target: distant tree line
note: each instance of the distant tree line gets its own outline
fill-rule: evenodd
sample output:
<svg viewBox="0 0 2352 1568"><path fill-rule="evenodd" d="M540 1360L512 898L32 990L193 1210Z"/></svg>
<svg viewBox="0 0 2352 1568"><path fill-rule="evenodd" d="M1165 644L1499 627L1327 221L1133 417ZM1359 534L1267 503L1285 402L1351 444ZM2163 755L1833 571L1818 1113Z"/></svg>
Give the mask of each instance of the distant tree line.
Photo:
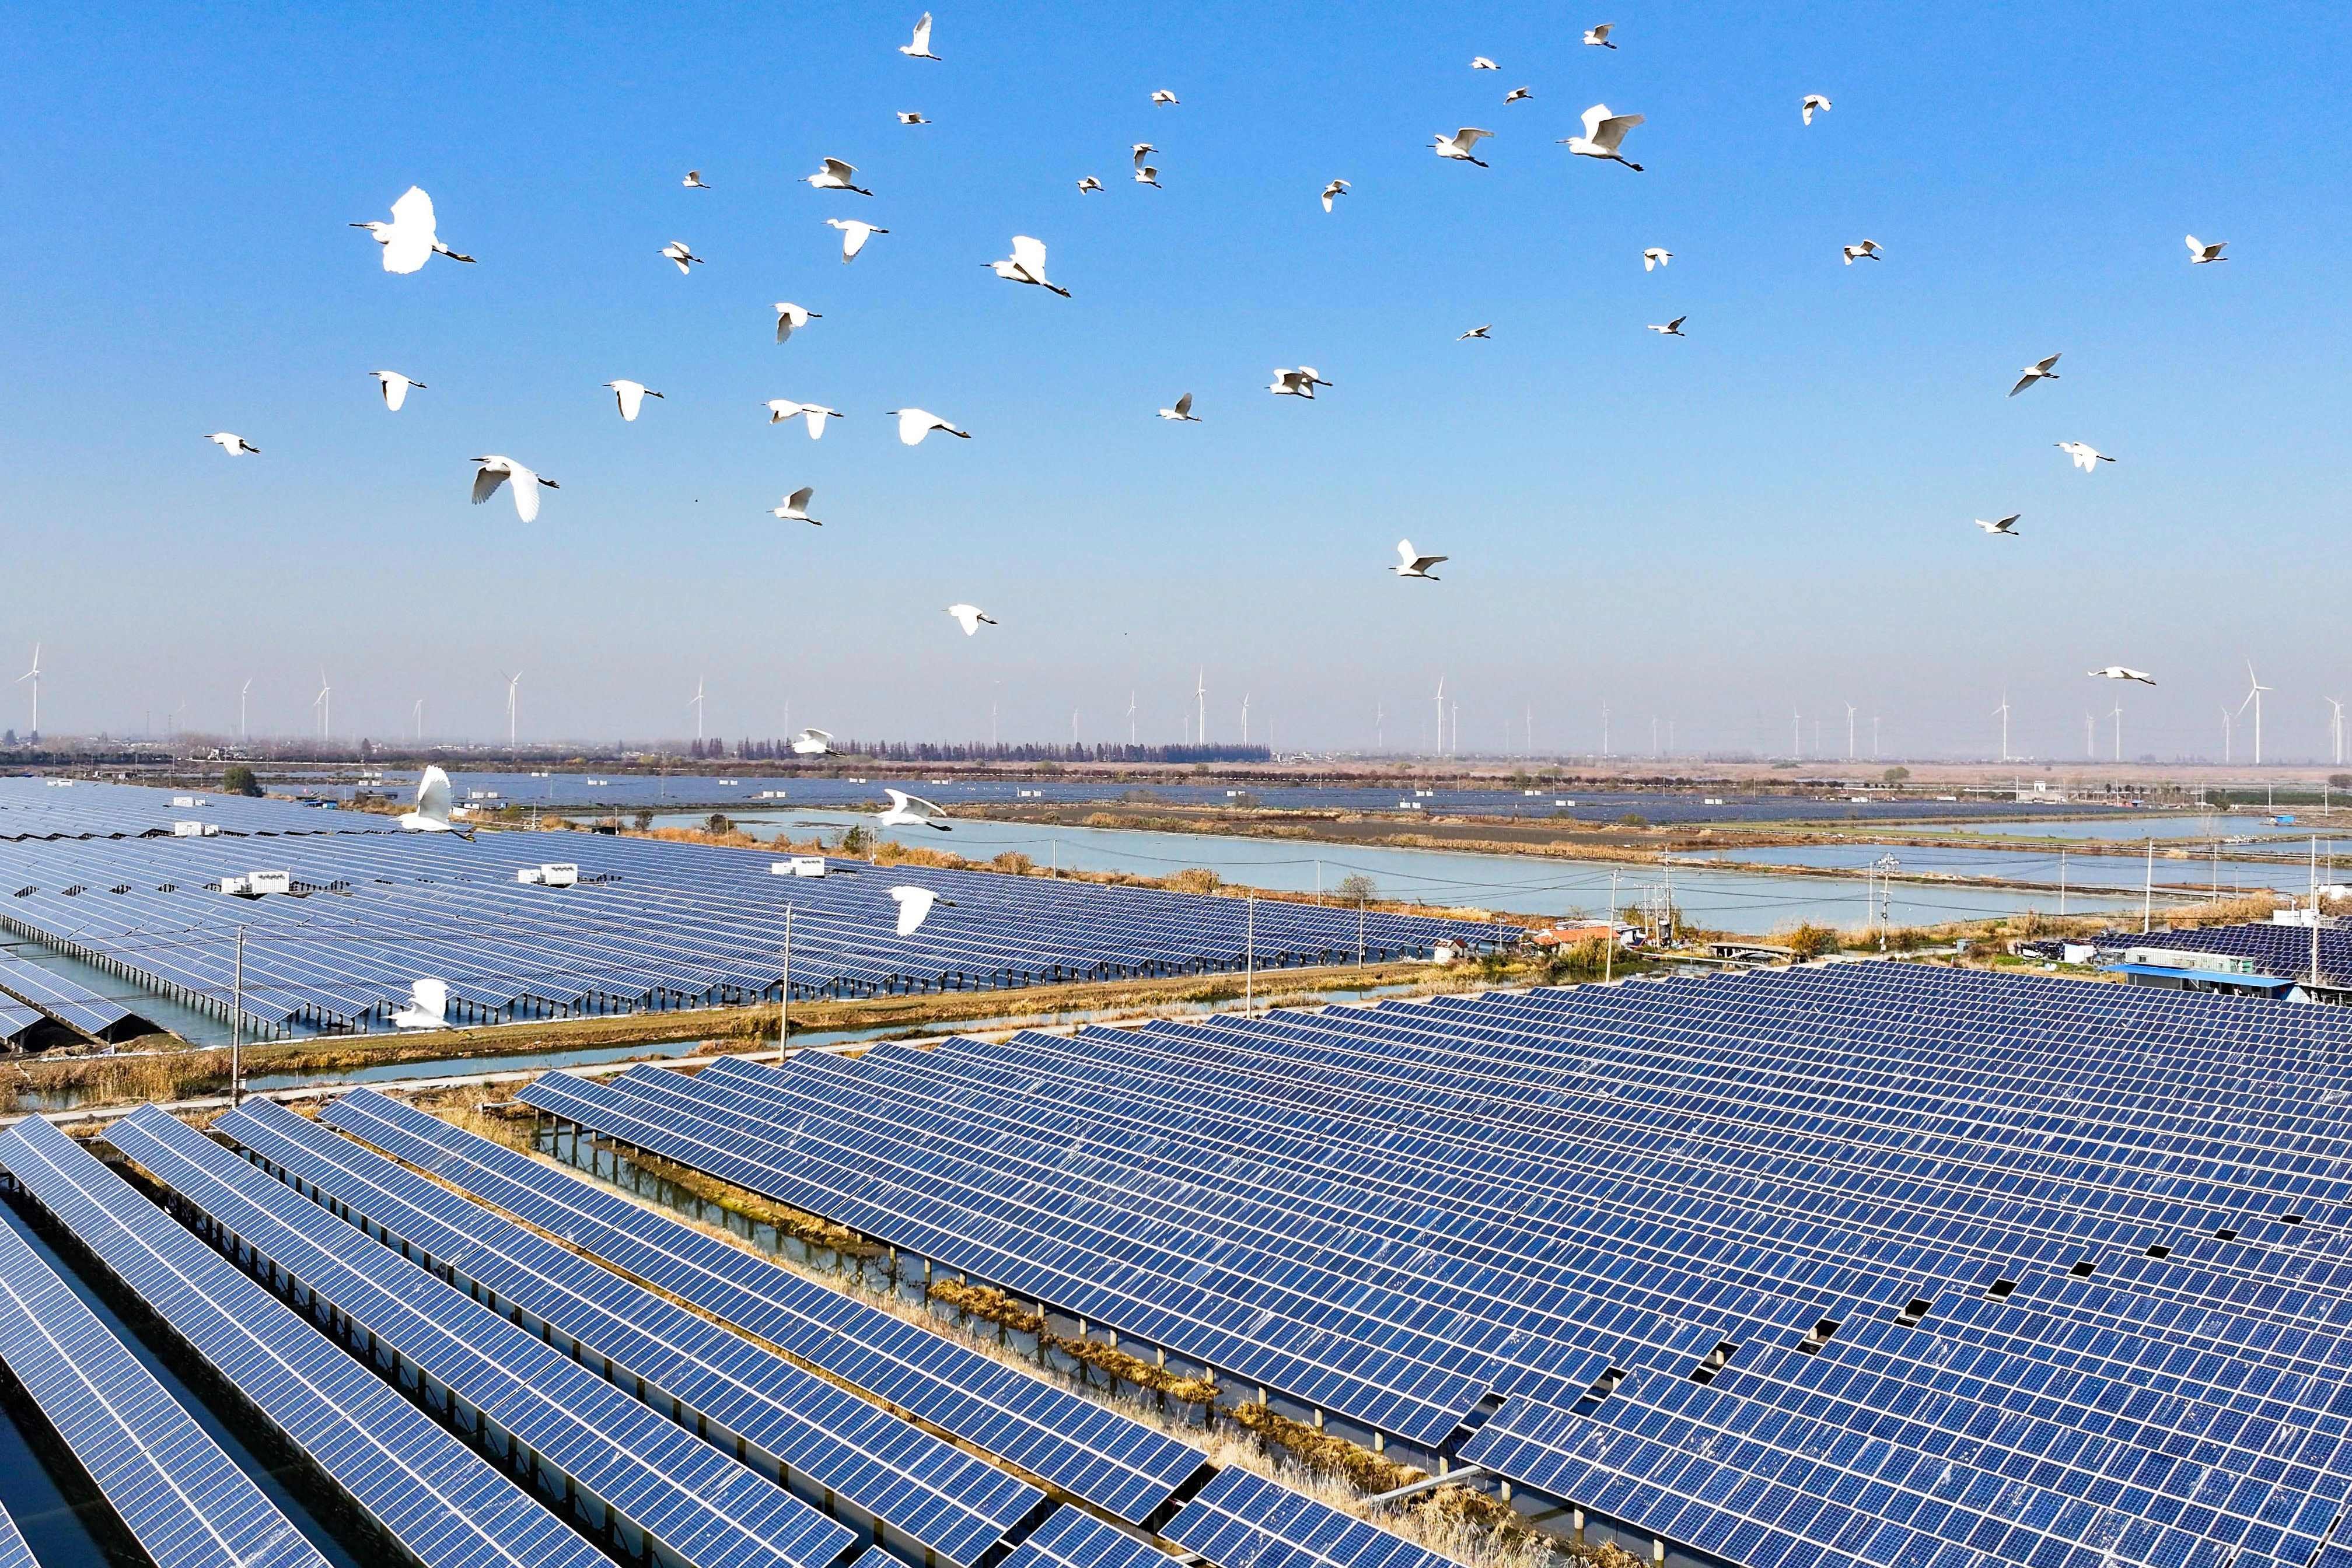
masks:
<svg viewBox="0 0 2352 1568"><path fill-rule="evenodd" d="M933 762L1086 763L1212 763L1271 761L1270 748L1257 745L1146 745L1062 743L1028 743L873 742L844 738L833 748L842 755L908 764ZM789 760L793 757L788 739L699 740L690 743L687 755L690 759L716 761Z"/></svg>

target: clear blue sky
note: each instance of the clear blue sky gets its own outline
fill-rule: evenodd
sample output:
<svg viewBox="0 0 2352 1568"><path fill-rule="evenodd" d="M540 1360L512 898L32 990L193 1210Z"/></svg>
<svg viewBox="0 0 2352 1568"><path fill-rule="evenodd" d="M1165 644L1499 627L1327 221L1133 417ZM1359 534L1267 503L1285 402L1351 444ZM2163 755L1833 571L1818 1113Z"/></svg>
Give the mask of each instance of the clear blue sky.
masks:
<svg viewBox="0 0 2352 1568"><path fill-rule="evenodd" d="M1681 748L1788 747L1792 709L1843 743L1843 703L1881 716L1888 751L1988 754L2006 685L2019 750L2072 758L2114 693L2081 672L2120 660L2164 679L2129 693L2126 751L2213 752L2251 655L2269 685L2266 753L2317 757L2347 668L2347 16L2339 5L1804 4L1757 9L1596 0L1594 6L942 5L931 65L898 56L919 6L812 5L611 12L565 7L11 7L0 62L11 123L0 450L5 673L45 643L47 730L228 726L250 674L256 730L302 732L323 664L341 734L398 732L422 695L431 734L502 734L504 672L522 669L526 736L685 736L699 675L713 734L776 734L791 720L866 736L984 737L992 696L1007 737L1123 737L1131 687L1145 739L1175 739L1197 665L1207 670L1213 739L1234 737L1243 692L1278 746L1365 747L1381 701L1391 745L1416 746L1439 674L1461 695L1464 749L1494 749L1531 704L1538 749L1591 749L1611 686L1618 750L1646 749L1650 715L1672 716ZM392 277L362 232L412 182L434 195L445 240L481 259ZM506 452L561 481L534 528L466 498L472 455ZM1647 174L1571 157L1555 143L1599 100L1649 118L1627 145ZM989 275L1015 232L1043 237L1068 301ZM884 412L911 402L975 434L902 449ZM779 395L844 409L823 443L763 420ZM1402 535L1453 559L1434 586L1385 575ZM1432 132L1489 126L1489 171L1437 160ZM1307 361L1338 384L1311 404L1266 393L1272 370ZM828 153L857 163L873 200L797 184ZM599 383L618 376L667 394L625 426ZM845 267L828 214L892 228ZM825 318L777 349L767 305L788 298ZM798 484L814 484L821 531L763 514ZM380 367L429 383L388 415L363 372ZM2056 350L2063 380L2007 400L2018 366ZM940 610L968 598L1004 622L967 642ZM2052 447L2071 438L2122 458L2086 478ZM1128 181L1135 141L1155 141L1164 190ZM2231 242L2227 266L2189 267L2187 232ZM687 279L655 253L676 237L709 259ZM1969 520L2013 511L2024 538L1985 540ZM199 438L223 428L264 449L232 461ZM1845 267L1837 247L1868 235L1888 259ZM1202 424L1151 417L1190 389ZM1599 20L1616 21L1616 52L1577 42ZM1315 196L1336 175L1354 188L1329 217ZM1686 341L1642 329L1686 312ZM1836 108L1801 126L1806 91Z"/></svg>

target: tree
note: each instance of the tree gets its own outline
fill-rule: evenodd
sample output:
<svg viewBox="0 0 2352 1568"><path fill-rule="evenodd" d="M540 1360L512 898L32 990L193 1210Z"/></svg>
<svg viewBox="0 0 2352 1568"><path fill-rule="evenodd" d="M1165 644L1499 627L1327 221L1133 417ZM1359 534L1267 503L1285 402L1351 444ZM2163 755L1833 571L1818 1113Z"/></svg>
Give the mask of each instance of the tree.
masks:
<svg viewBox="0 0 2352 1568"><path fill-rule="evenodd" d="M730 818L723 813L714 811L706 819L705 829L711 835L726 835L734 832L734 825Z"/></svg>
<svg viewBox="0 0 2352 1568"><path fill-rule="evenodd" d="M2352 773L2338 772L2329 775L2327 782L2334 788L2352 789Z"/></svg>
<svg viewBox="0 0 2352 1568"><path fill-rule="evenodd" d="M264 792L253 768L244 764L236 764L227 768L223 774L222 789L226 793L247 797L260 797Z"/></svg>
<svg viewBox="0 0 2352 1568"><path fill-rule="evenodd" d="M638 831L648 831L653 828L655 821L655 812L650 810L640 810L635 814L634 824Z"/></svg>
<svg viewBox="0 0 2352 1568"><path fill-rule="evenodd" d="M850 857L865 856L870 852L874 842L874 836L871 831L861 825L853 825L845 831L839 845L840 854Z"/></svg>
<svg viewBox="0 0 2352 1568"><path fill-rule="evenodd" d="M1335 893L1341 901L1367 904L1379 900L1379 891L1375 880L1365 873L1354 873L1343 878L1336 886Z"/></svg>
<svg viewBox="0 0 2352 1568"><path fill-rule="evenodd" d="M1910 777L1910 771L1907 767L1895 766L1885 769L1882 776L1884 782L1889 785L1898 785L1907 780Z"/></svg>

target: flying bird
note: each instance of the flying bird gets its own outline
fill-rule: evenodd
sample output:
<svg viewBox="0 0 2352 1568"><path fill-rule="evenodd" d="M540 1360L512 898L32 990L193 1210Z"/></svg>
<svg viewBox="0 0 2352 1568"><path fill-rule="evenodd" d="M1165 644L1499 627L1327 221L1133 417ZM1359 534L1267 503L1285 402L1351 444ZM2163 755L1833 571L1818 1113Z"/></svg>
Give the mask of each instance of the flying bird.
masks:
<svg viewBox="0 0 2352 1568"><path fill-rule="evenodd" d="M1876 241L1866 238L1855 245L1847 245L1841 247L1844 265L1851 266L1857 259L1883 260L1883 252Z"/></svg>
<svg viewBox="0 0 2352 1568"><path fill-rule="evenodd" d="M450 987L446 979L430 977L419 977L413 979L409 1006L394 1011L389 1021L396 1030L439 1030L446 1027L446 1009Z"/></svg>
<svg viewBox="0 0 2352 1568"><path fill-rule="evenodd" d="M951 831L943 810L933 801L894 789L885 787L891 804L877 815L877 819L883 826L924 826L945 831Z"/></svg>
<svg viewBox="0 0 2352 1568"><path fill-rule="evenodd" d="M373 371L366 373L379 382L383 402L389 411L396 412L402 408L409 389L425 389L425 383L417 382L401 373L388 371Z"/></svg>
<svg viewBox="0 0 2352 1568"><path fill-rule="evenodd" d="M2013 397L2042 379L2060 379L2052 368L2062 358L2063 354L2053 354L2023 369L2020 379L2008 395Z"/></svg>
<svg viewBox="0 0 2352 1568"><path fill-rule="evenodd" d="M1474 155L1473 149L1480 139L1491 137L1494 133L1486 130L1465 127L1458 130L1450 137L1439 132L1434 137L1433 151L1439 156L1449 160L1466 162L1483 168L1491 167Z"/></svg>
<svg viewBox="0 0 2352 1568"><path fill-rule="evenodd" d="M776 342L781 345L787 341L793 332L804 327L810 320L822 319L822 314L811 311L793 302L777 302L771 308L776 314Z"/></svg>
<svg viewBox="0 0 2352 1568"><path fill-rule="evenodd" d="M698 171L689 170L683 178L682 183L683 187L706 190L711 189L702 178Z"/></svg>
<svg viewBox="0 0 2352 1568"><path fill-rule="evenodd" d="M1810 126L1816 110L1825 113L1833 108L1828 97L1819 94L1806 94L1801 103L1801 114L1803 124Z"/></svg>
<svg viewBox="0 0 2352 1568"><path fill-rule="evenodd" d="M898 52L911 58L937 60L940 57L930 52L930 41L932 30L932 17L930 13L925 12L913 28L912 40L908 45L898 47Z"/></svg>
<svg viewBox="0 0 2352 1568"><path fill-rule="evenodd" d="M633 381L623 379L603 383L615 392L618 411L625 422L635 422L645 397L663 398L663 394Z"/></svg>
<svg viewBox="0 0 2352 1568"><path fill-rule="evenodd" d="M1973 519L1976 525L1989 535L2010 537L2019 537L2014 526L2022 514L2011 514L1993 521Z"/></svg>
<svg viewBox="0 0 2352 1568"><path fill-rule="evenodd" d="M1678 337L1687 336L1681 331L1682 325L1687 319L1687 315L1675 317L1667 324L1647 324L1647 329L1664 335Z"/></svg>
<svg viewBox="0 0 2352 1568"><path fill-rule="evenodd" d="M772 424L798 416L804 417L811 439L821 439L824 432L826 420L843 417L839 413L826 406L805 403L785 399L768 400L765 406L770 410Z"/></svg>
<svg viewBox="0 0 2352 1568"><path fill-rule="evenodd" d="M1150 97L1150 103L1155 106L1176 106L1181 102L1173 92L1164 89L1152 90Z"/></svg>
<svg viewBox="0 0 2352 1568"><path fill-rule="evenodd" d="M1485 56L1474 57L1469 68L1475 69L1494 70L1498 69L1496 63Z"/></svg>
<svg viewBox="0 0 2352 1568"><path fill-rule="evenodd" d="M806 508L813 496L813 486L802 486L786 497L782 504L770 509L771 514L781 520L798 520L815 526L823 526L822 521L808 515Z"/></svg>
<svg viewBox="0 0 2352 1568"><path fill-rule="evenodd" d="M1389 570L1401 578L1412 578L1432 580L1443 580L1433 577L1429 569L1450 559L1441 555L1426 555L1418 553L1408 538L1398 542L1399 564Z"/></svg>
<svg viewBox="0 0 2352 1568"><path fill-rule="evenodd" d="M963 439L971 439L969 434L938 416L921 409L910 407L903 410L886 411L898 418L898 436L904 445L918 446L933 429Z"/></svg>
<svg viewBox="0 0 2352 1568"><path fill-rule="evenodd" d="M1139 165L1132 176L1135 183L1150 185L1155 188L1162 188L1159 184L1156 167L1146 165Z"/></svg>
<svg viewBox="0 0 2352 1568"><path fill-rule="evenodd" d="M452 787L446 772L436 765L428 765L419 778L414 810L395 817L395 826L404 831L459 832L454 825L451 815Z"/></svg>
<svg viewBox="0 0 2352 1568"><path fill-rule="evenodd" d="M1350 183L1343 179L1334 179L1327 183L1321 193L1321 204L1324 211L1328 214L1333 211L1333 204L1336 198L1348 193Z"/></svg>
<svg viewBox="0 0 2352 1568"><path fill-rule="evenodd" d="M1099 180L1092 175L1081 178L1076 183L1080 193L1103 192L1104 188Z"/></svg>
<svg viewBox="0 0 2352 1568"><path fill-rule="evenodd" d="M2137 682L2153 686L2158 684L2152 675L2146 672L2116 664L2088 672L2090 677Z"/></svg>
<svg viewBox="0 0 2352 1568"><path fill-rule="evenodd" d="M1644 249L1643 253L1643 262L1645 272L1664 267L1671 261L1673 253L1661 247L1653 246Z"/></svg>
<svg viewBox="0 0 2352 1568"><path fill-rule="evenodd" d="M1202 422L1191 413L1193 398L1192 392L1188 392L1179 396L1172 407L1165 407L1158 410L1158 417L1171 421L1198 423Z"/></svg>
<svg viewBox="0 0 2352 1568"><path fill-rule="evenodd" d="M1523 86L1510 90L1504 100L1505 107L1513 103L1532 99L1531 89Z"/></svg>
<svg viewBox="0 0 2352 1568"><path fill-rule="evenodd" d="M1457 338L1457 341L1474 339L1490 340L1490 324L1482 324L1462 334Z"/></svg>
<svg viewBox="0 0 2352 1568"><path fill-rule="evenodd" d="M1140 169L1149 155L1156 152L1156 146L1148 142L1132 144L1131 156L1133 165Z"/></svg>
<svg viewBox="0 0 2352 1568"><path fill-rule="evenodd" d="M1587 46L1615 49L1619 47L1609 40L1609 35L1613 27L1614 23L1604 23L1587 29L1582 36L1582 43Z"/></svg>
<svg viewBox="0 0 2352 1568"><path fill-rule="evenodd" d="M1297 369L1277 369L1268 391L1277 395L1293 395L1314 400L1316 386L1328 387L1333 384L1320 378L1318 371L1312 366L1303 366Z"/></svg>
<svg viewBox="0 0 2352 1568"><path fill-rule="evenodd" d="M984 613L976 606L967 603L957 603L947 607L946 612L957 621L967 636L974 635L981 624L998 625L998 622Z"/></svg>
<svg viewBox="0 0 2352 1568"><path fill-rule="evenodd" d="M2053 444L2060 450L2066 453L2075 466L2087 473L2095 472L2095 465L2100 462L2114 463L2117 459L2099 452L2085 443L2067 441Z"/></svg>
<svg viewBox="0 0 2352 1568"><path fill-rule="evenodd" d="M831 742L835 737L829 732L811 727L798 732L789 742L790 749L796 755L824 755L832 750Z"/></svg>
<svg viewBox="0 0 2352 1568"><path fill-rule="evenodd" d="M945 899L930 889L910 885L897 885L887 889L889 895L898 905L896 921L896 934L900 936L909 936L920 927L935 906L955 907L953 901Z"/></svg>
<svg viewBox="0 0 2352 1568"><path fill-rule="evenodd" d="M2222 254L2228 242L2202 243L2193 234L2185 236L2192 265L2201 265L2228 260Z"/></svg>
<svg viewBox="0 0 2352 1568"><path fill-rule="evenodd" d="M897 111L897 121L904 126L916 126L928 125L933 122L919 111Z"/></svg>
<svg viewBox="0 0 2352 1568"><path fill-rule="evenodd" d="M504 455L491 455L473 459L478 465L472 488L471 501L478 506L488 500L502 485L511 480L512 496L518 516L524 524L536 521L541 505L539 487L560 488L556 481L540 476L533 471Z"/></svg>
<svg viewBox="0 0 2352 1568"><path fill-rule="evenodd" d="M694 255L686 242L674 240L661 248L659 254L670 260L677 266L682 276L690 276L690 266L706 264L705 259Z"/></svg>
<svg viewBox="0 0 2352 1568"><path fill-rule="evenodd" d="M842 260L845 266L862 251L870 236L879 234L889 234L889 230L855 220L826 218L824 223L842 232Z"/></svg>
<svg viewBox="0 0 2352 1568"><path fill-rule="evenodd" d="M1643 115L1613 115L1605 104L1595 104L1583 112L1581 119L1584 131L1581 136L1560 139L1559 143L1568 146L1572 154L1619 162L1635 172L1643 172L1643 166L1624 158L1619 150L1629 130L1646 122Z"/></svg>
<svg viewBox="0 0 2352 1568"><path fill-rule="evenodd" d="M803 177L803 182L822 190L842 190L870 196L872 192L855 183L856 167L835 158L825 157L818 172Z"/></svg>
<svg viewBox="0 0 2352 1568"><path fill-rule="evenodd" d="M473 263L475 258L450 249L437 237L436 215L431 197L420 188L413 185L392 204L392 222L371 221L348 225L368 230L382 247L382 267L388 272L405 275L418 271L431 254L440 254L457 262Z"/></svg>
<svg viewBox="0 0 2352 1568"><path fill-rule="evenodd" d="M241 435L226 432L217 432L205 435L205 439L215 444L229 455L259 455L260 449L248 443Z"/></svg>
<svg viewBox="0 0 2352 1568"><path fill-rule="evenodd" d="M1013 235L1012 241L1013 255L1010 258L987 263L1000 278L1021 284L1037 286L1066 298L1071 298L1069 291L1051 282L1046 276L1046 251L1044 243L1028 235Z"/></svg>

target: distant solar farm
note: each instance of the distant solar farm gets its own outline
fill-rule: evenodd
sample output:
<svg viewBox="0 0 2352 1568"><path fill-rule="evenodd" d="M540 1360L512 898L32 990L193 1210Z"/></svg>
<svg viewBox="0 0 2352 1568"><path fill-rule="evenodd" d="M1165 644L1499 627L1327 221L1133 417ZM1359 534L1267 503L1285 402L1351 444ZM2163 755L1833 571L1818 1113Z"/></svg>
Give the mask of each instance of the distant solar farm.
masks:
<svg viewBox="0 0 2352 1568"><path fill-rule="evenodd" d="M1423 956L1447 942L1470 948L1516 937L1517 928L1286 902L1241 900L982 873L827 861L825 876L776 877L772 858L752 852L593 835L394 833L387 817L220 797L178 807L147 789L0 779L0 927L198 1011L226 1018L235 990L236 932L245 931L243 1009L251 1037L387 1029L422 976L447 981L449 1022L469 1024L746 1004L779 997L787 907L792 911L792 994L809 998L983 989ZM936 891L942 902L913 936L897 936L891 886ZM252 872L284 873L287 893L249 898L231 890ZM522 880L556 856L577 872L572 886Z"/></svg>

